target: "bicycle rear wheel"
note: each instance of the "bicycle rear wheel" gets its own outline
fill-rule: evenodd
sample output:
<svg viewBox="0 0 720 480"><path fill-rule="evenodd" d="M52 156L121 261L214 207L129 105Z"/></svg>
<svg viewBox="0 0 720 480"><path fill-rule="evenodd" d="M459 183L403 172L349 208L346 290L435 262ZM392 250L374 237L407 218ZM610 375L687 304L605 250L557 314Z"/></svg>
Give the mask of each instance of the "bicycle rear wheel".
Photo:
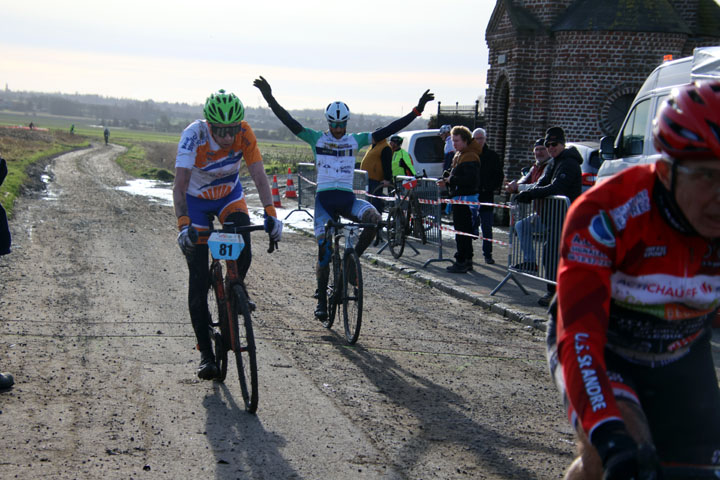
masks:
<svg viewBox="0 0 720 480"><path fill-rule="evenodd" d="M218 376L214 379L222 383L226 377L227 369L227 352L229 348L229 344L224 340L229 333L225 331L227 328L227 309L226 304L223 298L222 269L219 263L212 267L210 272L211 284L208 291L207 302L210 315L210 338L213 343L213 348L218 372Z"/></svg>
<svg viewBox="0 0 720 480"><path fill-rule="evenodd" d="M345 337L349 344L354 344L357 340L359 336L362 320L363 292L362 274L359 257L355 251L352 249L345 253L344 257L343 280L343 306Z"/></svg>
<svg viewBox="0 0 720 480"><path fill-rule="evenodd" d="M229 322L232 332L231 337L233 344L240 384L246 410L252 414L256 411L258 403L258 383L256 349L251 317L247 297L241 285L233 285L232 294L232 315Z"/></svg>
<svg viewBox="0 0 720 480"><path fill-rule="evenodd" d="M424 222L424 217L422 211L421 206L419 202L416 198L413 198L409 212L412 212L413 219L412 221L414 236L420 240L422 244L427 244L426 230Z"/></svg>
<svg viewBox="0 0 720 480"><path fill-rule="evenodd" d="M342 292L342 274L340 256L336 246L331 255L331 277L329 280L327 292L328 312L327 320L323 321L323 326L328 329L332 327L338 310Z"/></svg>
<svg viewBox="0 0 720 480"><path fill-rule="evenodd" d="M400 210L396 207L392 207L389 212L386 227L387 229L388 243L392 256L398 260L403 254L405 244L404 223L404 218L402 215L402 210Z"/></svg>

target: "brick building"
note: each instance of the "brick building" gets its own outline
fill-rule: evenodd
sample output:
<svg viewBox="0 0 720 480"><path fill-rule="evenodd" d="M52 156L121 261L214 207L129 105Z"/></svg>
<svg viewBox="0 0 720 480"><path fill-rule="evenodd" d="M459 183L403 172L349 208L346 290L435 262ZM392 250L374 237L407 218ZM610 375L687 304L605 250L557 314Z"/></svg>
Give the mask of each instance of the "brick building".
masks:
<svg viewBox="0 0 720 480"><path fill-rule="evenodd" d="M486 107L485 111L489 145L504 157L507 177L516 178L522 166L530 164L532 144L548 127L558 125L565 129L568 141L599 141L601 136L616 134L633 98L647 76L668 55L678 58L690 55L696 46L720 45L720 5L714 0L498 0L486 30L490 68L487 75Z"/></svg>

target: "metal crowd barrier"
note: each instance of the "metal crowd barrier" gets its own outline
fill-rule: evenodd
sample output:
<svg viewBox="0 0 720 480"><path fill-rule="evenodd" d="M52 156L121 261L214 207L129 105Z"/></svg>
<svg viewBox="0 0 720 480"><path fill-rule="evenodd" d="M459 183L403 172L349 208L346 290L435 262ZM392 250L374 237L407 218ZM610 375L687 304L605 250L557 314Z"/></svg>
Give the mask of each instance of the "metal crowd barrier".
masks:
<svg viewBox="0 0 720 480"><path fill-rule="evenodd" d="M529 293L519 281L518 277L527 277L550 284L556 285L557 267L559 259L559 244L564 220L570 204L569 198L563 196L554 196L535 200L530 203L514 203L511 208L510 223L510 239L508 251L508 260L507 275L493 290L490 295L497 293L508 280L512 279L525 294Z"/></svg>
<svg viewBox="0 0 720 480"><path fill-rule="evenodd" d="M437 246L438 257L429 259L422 265L425 269L430 263L442 261L452 261L449 259L444 259L442 251L442 233L441 226L442 206L439 201L440 199L440 192L436 178L422 178L417 180L417 185L412 190L420 202L421 211L423 215L426 240L427 244ZM408 176L396 176L397 188L403 189L402 182L411 181L416 177ZM410 244L408 244L418 253L416 249Z"/></svg>

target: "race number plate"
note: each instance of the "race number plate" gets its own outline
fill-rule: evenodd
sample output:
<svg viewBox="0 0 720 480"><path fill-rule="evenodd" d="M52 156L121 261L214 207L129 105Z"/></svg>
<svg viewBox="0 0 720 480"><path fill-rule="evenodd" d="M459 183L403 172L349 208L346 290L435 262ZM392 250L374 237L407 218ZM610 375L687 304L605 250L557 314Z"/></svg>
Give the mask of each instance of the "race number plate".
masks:
<svg viewBox="0 0 720 480"><path fill-rule="evenodd" d="M208 239L208 244L213 258L227 260L236 260L240 255L245 244L241 234L213 232Z"/></svg>

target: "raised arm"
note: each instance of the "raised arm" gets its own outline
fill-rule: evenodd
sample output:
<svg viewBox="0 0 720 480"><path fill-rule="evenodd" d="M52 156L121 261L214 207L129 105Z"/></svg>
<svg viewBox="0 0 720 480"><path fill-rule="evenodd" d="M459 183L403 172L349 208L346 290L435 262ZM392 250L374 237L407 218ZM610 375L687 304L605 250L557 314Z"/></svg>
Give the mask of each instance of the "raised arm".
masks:
<svg viewBox="0 0 720 480"><path fill-rule="evenodd" d="M413 108L411 112L404 116L394 121L388 125L372 133L374 140L379 141L401 130L410 124L413 120L421 115L426 104L435 98L433 92L432 94L429 89L423 93L418 102L417 106Z"/></svg>
<svg viewBox="0 0 720 480"><path fill-rule="evenodd" d="M269 82L260 75L258 79L254 80L253 85L260 90L264 98L273 112L277 117L294 135L298 135L302 131L304 127L287 112L277 101L273 96Z"/></svg>

